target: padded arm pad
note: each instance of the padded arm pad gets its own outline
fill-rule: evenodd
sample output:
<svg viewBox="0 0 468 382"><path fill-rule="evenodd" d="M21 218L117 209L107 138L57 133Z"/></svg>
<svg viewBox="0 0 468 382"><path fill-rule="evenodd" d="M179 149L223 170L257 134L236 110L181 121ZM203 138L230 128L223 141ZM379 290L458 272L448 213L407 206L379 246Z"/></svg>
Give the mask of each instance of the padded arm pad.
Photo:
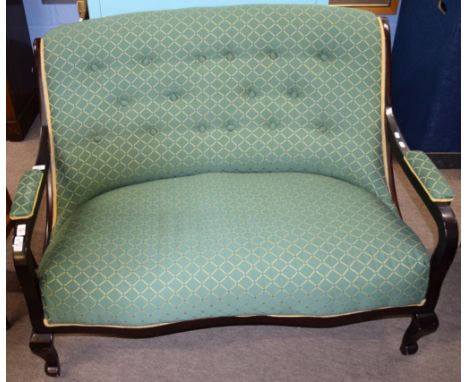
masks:
<svg viewBox="0 0 468 382"><path fill-rule="evenodd" d="M435 202L449 202L453 200L454 196L453 191L446 180L429 157L423 151L408 151L403 158L424 189L431 200Z"/></svg>
<svg viewBox="0 0 468 382"><path fill-rule="evenodd" d="M22 177L15 195L10 214L10 219L13 220L28 219L32 217L34 213L40 192L44 174L41 170L28 170Z"/></svg>

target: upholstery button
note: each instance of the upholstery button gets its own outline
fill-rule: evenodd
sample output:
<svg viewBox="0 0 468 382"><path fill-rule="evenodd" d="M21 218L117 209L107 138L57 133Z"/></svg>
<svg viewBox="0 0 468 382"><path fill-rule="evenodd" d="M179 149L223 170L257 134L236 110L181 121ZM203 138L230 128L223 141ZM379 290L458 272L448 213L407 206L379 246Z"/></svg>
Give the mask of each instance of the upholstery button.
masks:
<svg viewBox="0 0 468 382"><path fill-rule="evenodd" d="M123 98L121 99L120 100L120 105L124 107L128 106L129 102L127 99Z"/></svg>
<svg viewBox="0 0 468 382"><path fill-rule="evenodd" d="M144 59L143 57L142 64L145 66L147 66L151 63L150 62L149 58L145 57Z"/></svg>
<svg viewBox="0 0 468 382"><path fill-rule="evenodd" d="M198 55L198 60L200 63L204 63L206 60L207 59L206 56L202 55L200 55L199 57Z"/></svg>
<svg viewBox="0 0 468 382"><path fill-rule="evenodd" d="M293 89L291 90L290 90L289 94L291 98L296 99L294 98L298 98L299 94L299 92L297 90Z"/></svg>
<svg viewBox="0 0 468 382"><path fill-rule="evenodd" d="M226 53L226 57L229 61L233 61L235 57L233 53L233 52L230 51Z"/></svg>
<svg viewBox="0 0 468 382"><path fill-rule="evenodd" d="M328 130L328 129L325 123L323 122L322 122L317 125L317 130L323 133L324 132Z"/></svg>
<svg viewBox="0 0 468 382"><path fill-rule="evenodd" d="M176 93L171 93L169 96L170 100L173 101L177 101L179 97Z"/></svg>
<svg viewBox="0 0 468 382"><path fill-rule="evenodd" d="M151 127L149 130L149 132L151 135L155 135L157 133L157 129L155 127Z"/></svg>
<svg viewBox="0 0 468 382"><path fill-rule="evenodd" d="M326 54L322 53L320 56L320 60L325 61L327 61L328 58Z"/></svg>
<svg viewBox="0 0 468 382"><path fill-rule="evenodd" d="M251 98L257 97L255 96L257 95L255 90L254 89L250 89L248 92L248 96Z"/></svg>
<svg viewBox="0 0 468 382"><path fill-rule="evenodd" d="M198 128L199 132L200 132L202 133L206 131L206 129L205 125L201 124L197 126L199 127Z"/></svg>
<svg viewBox="0 0 468 382"><path fill-rule="evenodd" d="M99 69L98 65L96 63L92 63L90 67L92 71L98 71Z"/></svg>
<svg viewBox="0 0 468 382"><path fill-rule="evenodd" d="M273 121L270 121L269 125L270 129L276 129L278 126L277 122Z"/></svg>
<svg viewBox="0 0 468 382"><path fill-rule="evenodd" d="M93 140L96 144L97 143L101 142L101 137L99 135L95 135L93 138Z"/></svg>
<svg viewBox="0 0 468 382"><path fill-rule="evenodd" d="M279 56L277 52L273 50L272 49L269 53L269 57L272 59L275 59L279 57L277 56Z"/></svg>
<svg viewBox="0 0 468 382"><path fill-rule="evenodd" d="M229 131L233 131L235 129L235 125L231 123L230 123L226 125L226 129Z"/></svg>

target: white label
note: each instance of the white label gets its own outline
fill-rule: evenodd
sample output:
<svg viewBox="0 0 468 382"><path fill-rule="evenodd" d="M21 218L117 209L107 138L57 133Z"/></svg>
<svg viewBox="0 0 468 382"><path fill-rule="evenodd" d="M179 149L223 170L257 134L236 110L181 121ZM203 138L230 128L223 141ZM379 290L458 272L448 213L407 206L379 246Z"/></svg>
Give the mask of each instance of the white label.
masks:
<svg viewBox="0 0 468 382"><path fill-rule="evenodd" d="M397 139L400 139L401 138L401 134L399 132L395 132L394 135Z"/></svg>
<svg viewBox="0 0 468 382"><path fill-rule="evenodd" d="M17 246L19 245L22 246L24 239L24 237L22 236L15 236L14 240L14 244L12 245Z"/></svg>
<svg viewBox="0 0 468 382"><path fill-rule="evenodd" d="M16 252L22 252L23 246L24 237L22 236L15 236L14 238L13 247L13 251Z"/></svg>
<svg viewBox="0 0 468 382"><path fill-rule="evenodd" d="M404 142L400 141L399 140L399 144L401 148L405 148L406 146Z"/></svg>
<svg viewBox="0 0 468 382"><path fill-rule="evenodd" d="M46 166L44 165L36 165L31 168L34 170L45 170Z"/></svg>
<svg viewBox="0 0 468 382"><path fill-rule="evenodd" d="M17 236L25 236L26 232L26 224L21 224L17 226L16 233Z"/></svg>
<svg viewBox="0 0 468 382"><path fill-rule="evenodd" d="M16 252L22 252L22 247L24 246L20 245L13 245L13 251Z"/></svg>

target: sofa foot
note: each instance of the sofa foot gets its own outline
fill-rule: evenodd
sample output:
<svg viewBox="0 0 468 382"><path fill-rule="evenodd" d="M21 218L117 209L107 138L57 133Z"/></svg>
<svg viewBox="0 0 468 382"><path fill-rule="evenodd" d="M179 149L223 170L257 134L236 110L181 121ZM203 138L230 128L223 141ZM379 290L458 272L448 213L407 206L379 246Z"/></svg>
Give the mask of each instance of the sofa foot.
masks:
<svg viewBox="0 0 468 382"><path fill-rule="evenodd" d="M60 375L60 367L58 355L53 345L53 333L32 333L30 340L30 348L33 353L45 360L45 373L49 376L56 377Z"/></svg>
<svg viewBox="0 0 468 382"><path fill-rule="evenodd" d="M432 333L436 331L438 327L439 323L438 319L435 313L414 314L410 325L406 331L403 338L400 350L403 355L410 355L415 354L418 350L418 346L417 342L420 338L424 336Z"/></svg>

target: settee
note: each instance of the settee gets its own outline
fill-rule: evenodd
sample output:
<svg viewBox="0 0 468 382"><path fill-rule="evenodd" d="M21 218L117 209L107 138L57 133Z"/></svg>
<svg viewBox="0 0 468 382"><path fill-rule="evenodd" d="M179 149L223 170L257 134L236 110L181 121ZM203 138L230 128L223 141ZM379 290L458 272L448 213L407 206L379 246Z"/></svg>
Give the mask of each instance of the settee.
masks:
<svg viewBox="0 0 468 382"><path fill-rule="evenodd" d="M406 316L412 319L401 345L403 355L417 352L419 338L438 329L435 309L441 287L458 245L458 227L450 206L454 193L425 153L409 149L393 117L389 93L389 31L387 22L367 12L335 7L292 5L255 5L217 8L201 8L124 15L60 26L35 43L42 102L40 147L36 165L21 178L10 215L15 224L13 251L16 271L24 292L33 331L30 341L31 351L44 359L47 375L59 376L60 367L52 336L61 333L93 333L129 337L143 337L214 326L250 324L269 324L319 327L332 326L391 316ZM423 244L401 218L393 177L393 161L397 161L438 225L439 239L434 254L427 254ZM31 235L44 189L47 195L47 226L44 253L38 265L30 250Z"/></svg>

